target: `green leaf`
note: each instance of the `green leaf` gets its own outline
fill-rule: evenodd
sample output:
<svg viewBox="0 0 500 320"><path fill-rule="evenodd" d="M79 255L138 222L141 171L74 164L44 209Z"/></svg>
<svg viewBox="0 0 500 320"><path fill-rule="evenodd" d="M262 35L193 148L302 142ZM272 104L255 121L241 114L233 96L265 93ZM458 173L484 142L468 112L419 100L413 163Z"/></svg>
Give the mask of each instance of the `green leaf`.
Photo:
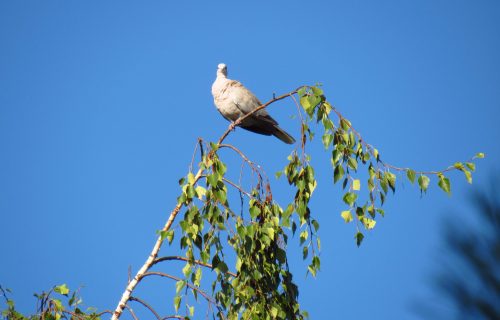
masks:
<svg viewBox="0 0 500 320"><path fill-rule="evenodd" d="M385 194L386 193L388 192L388 182L385 176L383 176L380 180L379 178L379 183L382 188Z"/></svg>
<svg viewBox="0 0 500 320"><path fill-rule="evenodd" d="M426 191L429 185L430 181L430 180L427 176L423 175L420 175L418 179L418 183L420 188L423 192L427 192Z"/></svg>
<svg viewBox="0 0 500 320"><path fill-rule="evenodd" d="M449 195L451 195L451 187L450 182L448 178L444 176L440 176L440 178L438 182L439 187Z"/></svg>
<svg viewBox="0 0 500 320"><path fill-rule="evenodd" d="M270 314L271 312L272 318L272 319L276 319L278 314L278 310L277 308L273 306L271 309Z"/></svg>
<svg viewBox="0 0 500 320"><path fill-rule="evenodd" d="M352 207L357 199L357 194L352 192L347 192L343 197L343 201L347 204Z"/></svg>
<svg viewBox="0 0 500 320"><path fill-rule="evenodd" d="M360 189L360 180L358 179L354 179L352 183L352 189L355 191L359 191Z"/></svg>
<svg viewBox="0 0 500 320"><path fill-rule="evenodd" d="M210 258L210 254L208 252L204 251L203 250L200 254L201 257L203 262L206 263L208 262Z"/></svg>
<svg viewBox="0 0 500 320"><path fill-rule="evenodd" d="M348 130L351 128L351 124L350 121L344 118L343 117L340 121L340 125L342 129L347 131Z"/></svg>
<svg viewBox="0 0 500 320"><path fill-rule="evenodd" d="M308 229L304 230L300 233L300 245L302 245L308 238L309 234L307 230Z"/></svg>
<svg viewBox="0 0 500 320"><path fill-rule="evenodd" d="M305 95L300 98L300 103L303 107L306 112L309 116L312 116L313 114L314 109L321 99L319 97L312 95Z"/></svg>
<svg viewBox="0 0 500 320"><path fill-rule="evenodd" d="M463 171L466 177L467 182L470 184L472 184L472 176L471 172L465 169L461 170Z"/></svg>
<svg viewBox="0 0 500 320"><path fill-rule="evenodd" d="M55 309L59 311L65 310L64 309L63 305L61 301L62 300L57 299L50 299L51 302L55 305Z"/></svg>
<svg viewBox="0 0 500 320"><path fill-rule="evenodd" d="M483 153L477 153L475 157L477 158L481 158L480 159L485 157L485 154Z"/></svg>
<svg viewBox="0 0 500 320"><path fill-rule="evenodd" d="M348 160L348 166L352 169L356 171L358 166L357 160L355 158L351 157Z"/></svg>
<svg viewBox="0 0 500 320"><path fill-rule="evenodd" d="M323 90L318 87L314 86L310 88L312 89L312 91L315 96L319 96L323 95Z"/></svg>
<svg viewBox="0 0 500 320"><path fill-rule="evenodd" d="M307 87L305 86L301 87L297 92L297 93L299 96L300 97L304 96L306 93L306 91Z"/></svg>
<svg viewBox="0 0 500 320"><path fill-rule="evenodd" d="M303 248L303 260L305 260L307 258L308 254L308 248L309 247L305 246Z"/></svg>
<svg viewBox="0 0 500 320"><path fill-rule="evenodd" d="M188 183L190 184L194 184L195 180L194 174L191 172L189 172L188 177Z"/></svg>
<svg viewBox="0 0 500 320"><path fill-rule="evenodd" d="M344 174L344 170L342 165L337 165L334 170L334 183L335 183L340 180L343 176Z"/></svg>
<svg viewBox="0 0 500 320"><path fill-rule="evenodd" d="M215 187L220 179L219 175L217 173L213 173L213 174L207 176L207 181L210 185Z"/></svg>
<svg viewBox="0 0 500 320"><path fill-rule="evenodd" d="M202 276L202 270L201 268L197 268L196 272L193 275L193 284L198 287L200 286L200 284Z"/></svg>
<svg viewBox="0 0 500 320"><path fill-rule="evenodd" d="M166 231L160 231L160 236L163 241L166 238L168 240L169 244L171 244L174 238L174 230L170 230Z"/></svg>
<svg viewBox="0 0 500 320"><path fill-rule="evenodd" d="M353 219L352 215L350 210L346 210L341 212L341 216L344 220L347 223L351 222Z"/></svg>
<svg viewBox="0 0 500 320"><path fill-rule="evenodd" d="M185 277L188 278L191 273L191 265L192 264L188 263L183 267L182 271Z"/></svg>
<svg viewBox="0 0 500 320"><path fill-rule="evenodd" d="M235 267L236 271L238 271L239 272L241 268L242 264L242 261L240 257L238 255L237 257Z"/></svg>
<svg viewBox="0 0 500 320"><path fill-rule="evenodd" d="M249 210L250 212L250 216L254 219L261 214L261 209L255 205L253 206L251 206Z"/></svg>
<svg viewBox="0 0 500 320"><path fill-rule="evenodd" d="M407 169L406 171L408 180L412 183L416 182L415 181L416 175L415 171L411 169Z"/></svg>
<svg viewBox="0 0 500 320"><path fill-rule="evenodd" d="M207 190L203 187L198 185L195 189L197 196L199 200L202 200L203 198L206 194Z"/></svg>
<svg viewBox="0 0 500 320"><path fill-rule="evenodd" d="M454 165L454 166L456 169L461 170L465 167L464 166L461 162L456 162Z"/></svg>
<svg viewBox="0 0 500 320"><path fill-rule="evenodd" d="M332 162L332 166L336 166L339 161L343 155L343 152L337 148L336 149L332 151L332 156L331 160Z"/></svg>
<svg viewBox="0 0 500 320"><path fill-rule="evenodd" d="M362 233L358 231L355 236L357 246L359 247L361 244L364 238L364 237L363 233Z"/></svg>
<svg viewBox="0 0 500 320"><path fill-rule="evenodd" d="M191 317L194 316L194 310L195 310L194 306L190 306L189 309L189 313Z"/></svg>
<svg viewBox="0 0 500 320"><path fill-rule="evenodd" d="M319 223L315 220L313 219L311 222L314 227L315 231L317 232L319 229Z"/></svg>
<svg viewBox="0 0 500 320"><path fill-rule="evenodd" d="M175 312L178 312L179 306L180 308L181 297L179 296L175 296L174 299L174 304Z"/></svg>
<svg viewBox="0 0 500 320"><path fill-rule="evenodd" d="M316 275L316 269L311 265L309 265L308 268L308 270L312 275L314 278Z"/></svg>
<svg viewBox="0 0 500 320"><path fill-rule="evenodd" d="M379 208L377 208L376 211L377 212L383 217L384 217L385 213L383 209Z"/></svg>
<svg viewBox="0 0 500 320"><path fill-rule="evenodd" d="M70 291L66 284L61 284L63 285L56 286L54 289L54 291L63 295L67 295L69 292Z"/></svg>
<svg viewBox="0 0 500 320"><path fill-rule="evenodd" d="M324 133L322 137L322 141L325 148L325 149L329 149L328 148L333 140L333 135L332 135L328 133Z"/></svg>
<svg viewBox="0 0 500 320"><path fill-rule="evenodd" d="M217 266L217 269L221 271L222 273L226 273L228 272L228 268L226 263L222 261L220 261Z"/></svg>
<svg viewBox="0 0 500 320"><path fill-rule="evenodd" d="M474 163L470 162L466 162L466 166L473 172L474 172L476 168Z"/></svg>
<svg viewBox="0 0 500 320"><path fill-rule="evenodd" d="M225 190L221 189L218 190L214 192L216 193L214 193L216 197L219 201L220 203L225 204L227 200L227 195Z"/></svg>
<svg viewBox="0 0 500 320"><path fill-rule="evenodd" d="M389 185L393 192L395 192L395 188L396 178L395 174L394 174L390 172L386 172L385 174L385 178L386 178Z"/></svg>
<svg viewBox="0 0 500 320"><path fill-rule="evenodd" d="M370 230L374 228L376 224L376 221L372 219L367 217L362 217L364 218L360 221L362 222L366 229Z"/></svg>
<svg viewBox="0 0 500 320"><path fill-rule="evenodd" d="M176 294L177 294L185 287L186 283L186 281L182 280L180 280L176 282Z"/></svg>
<svg viewBox="0 0 500 320"><path fill-rule="evenodd" d="M193 199L191 198L195 197L195 190L193 186L192 185L188 185L186 189L187 198L189 199Z"/></svg>

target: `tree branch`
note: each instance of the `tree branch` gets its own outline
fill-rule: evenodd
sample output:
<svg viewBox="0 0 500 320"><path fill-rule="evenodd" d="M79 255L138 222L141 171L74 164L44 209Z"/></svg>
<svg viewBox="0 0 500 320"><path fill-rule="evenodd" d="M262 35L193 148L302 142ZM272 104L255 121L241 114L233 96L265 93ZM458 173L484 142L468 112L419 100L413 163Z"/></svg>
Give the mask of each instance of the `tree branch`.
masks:
<svg viewBox="0 0 500 320"><path fill-rule="evenodd" d="M132 296L128 299L131 301L136 301L143 305L144 306L151 311L158 320L162 319L161 318L155 310L147 303L141 299L137 298L133 296Z"/></svg>
<svg viewBox="0 0 500 320"><path fill-rule="evenodd" d="M211 264L205 263L199 260L190 260L187 258L179 256L166 256L164 257L156 258L152 265L159 263L163 261L167 261L176 260L182 261L189 262L202 266L212 269L214 268ZM236 274L230 271L225 272L235 278L238 276Z"/></svg>
<svg viewBox="0 0 500 320"><path fill-rule="evenodd" d="M148 274L147 272L151 267L156 259L159 251L163 242L163 238L159 236L151 252L143 266L139 270L133 279L128 284L112 316L112 320L118 320L131 297L131 294L141 279ZM288 93L272 99L255 109L251 112L240 118L235 122L230 124L228 128L219 139L216 145L220 146L236 125L240 124L242 121L256 112L268 106L273 103L291 96L297 93L299 89L303 87L302 86ZM173 223L183 204L181 203L175 206L163 228L162 231L168 231ZM195 176L194 185L202 176L203 170L199 169ZM209 154L213 154L215 151L211 150Z"/></svg>

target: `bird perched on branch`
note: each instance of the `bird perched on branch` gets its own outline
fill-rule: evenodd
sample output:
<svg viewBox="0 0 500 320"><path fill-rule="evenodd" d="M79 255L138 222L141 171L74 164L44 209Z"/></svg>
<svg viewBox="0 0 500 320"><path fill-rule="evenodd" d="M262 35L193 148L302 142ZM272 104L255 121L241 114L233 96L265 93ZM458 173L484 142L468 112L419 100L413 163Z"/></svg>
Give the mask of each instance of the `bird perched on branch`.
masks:
<svg viewBox="0 0 500 320"><path fill-rule="evenodd" d="M227 78L227 66L221 62L218 66L216 79L212 86L212 94L214 98L214 104L225 119L234 122L243 117L262 105L256 96L246 88L239 82ZM244 118L238 125L243 128L252 132L265 135L273 135L282 141L288 144L293 144L295 139L278 126L278 122L273 119L264 108L263 108Z"/></svg>

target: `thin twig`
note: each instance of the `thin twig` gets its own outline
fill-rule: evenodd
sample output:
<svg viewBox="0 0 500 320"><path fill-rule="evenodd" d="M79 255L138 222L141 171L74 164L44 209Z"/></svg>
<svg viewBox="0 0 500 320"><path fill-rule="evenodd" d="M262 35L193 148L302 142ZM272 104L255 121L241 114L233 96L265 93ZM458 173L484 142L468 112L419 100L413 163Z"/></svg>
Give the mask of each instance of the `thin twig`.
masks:
<svg viewBox="0 0 500 320"><path fill-rule="evenodd" d="M199 137L198 138L198 142L200 150L200 161L203 161L204 152L203 143L203 139Z"/></svg>
<svg viewBox="0 0 500 320"><path fill-rule="evenodd" d="M205 298L208 302L213 304L217 306L219 310L221 310L220 305L219 307L217 303L212 297L202 290L194 286L188 282L186 280L186 286L193 290L197 291L197 292ZM146 272L143 276L143 278L154 275L163 277L171 279L177 281L184 281L180 278L166 273L154 271L149 271L151 272Z"/></svg>
<svg viewBox="0 0 500 320"><path fill-rule="evenodd" d="M126 308L130 313L134 319L135 320L139 320L130 306L126 305L123 307Z"/></svg>
<svg viewBox="0 0 500 320"><path fill-rule="evenodd" d="M167 261L176 260L182 261L189 262L202 266L212 269L214 268L211 264L205 263L199 260L191 260L187 258L180 256L166 256L164 257L160 257L156 259L153 263L153 265L159 263L163 261ZM234 277L237 277L237 275L231 271L227 271L227 275L228 274Z"/></svg>
<svg viewBox="0 0 500 320"><path fill-rule="evenodd" d="M194 158L195 160L195 155L196 155L199 144L199 137L198 140L193 151L192 157L189 167L189 172L192 172L193 168Z"/></svg>
<svg viewBox="0 0 500 320"><path fill-rule="evenodd" d="M374 153L374 147L364 141L360 133L350 124L346 123L352 131L357 137L360 143L365 146L365 148L369 151L371 155L375 158ZM456 170L455 166L449 166L443 170L437 171L415 171L415 174L420 174L437 175L441 173ZM376 160L381 163L383 167L392 169L398 171L406 171L411 168L404 168L395 166L385 162L379 159ZM345 119L341 113L332 106L332 109L339 119L339 121ZM474 159L472 158L467 161L471 161Z"/></svg>
<svg viewBox="0 0 500 320"><path fill-rule="evenodd" d="M227 148L231 149L237 153L249 166L252 171L257 175L258 182L256 182L260 185L262 185L262 181L265 178L266 181L269 182L269 180L266 173L260 165L250 160L241 150L230 144L221 144L220 143L219 148Z"/></svg>
<svg viewBox="0 0 500 320"><path fill-rule="evenodd" d="M132 301L136 301L140 303L152 312L157 319L160 320L161 318L157 312L147 303L141 299L133 296L131 296L129 300Z"/></svg>
<svg viewBox="0 0 500 320"><path fill-rule="evenodd" d="M239 190L240 194L245 194L247 197L252 198L253 198L251 194L244 190L240 186L229 180L225 178L223 178L223 182L224 181L231 185L238 190Z"/></svg>

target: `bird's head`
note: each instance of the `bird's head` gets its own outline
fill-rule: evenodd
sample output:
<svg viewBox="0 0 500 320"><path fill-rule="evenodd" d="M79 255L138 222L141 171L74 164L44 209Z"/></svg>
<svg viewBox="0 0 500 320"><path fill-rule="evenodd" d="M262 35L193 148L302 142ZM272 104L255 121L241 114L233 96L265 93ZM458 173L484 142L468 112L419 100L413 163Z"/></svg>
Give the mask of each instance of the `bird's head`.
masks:
<svg viewBox="0 0 500 320"><path fill-rule="evenodd" d="M227 76L227 68L226 64L222 63L218 64L217 70L217 74L221 74L225 76Z"/></svg>

